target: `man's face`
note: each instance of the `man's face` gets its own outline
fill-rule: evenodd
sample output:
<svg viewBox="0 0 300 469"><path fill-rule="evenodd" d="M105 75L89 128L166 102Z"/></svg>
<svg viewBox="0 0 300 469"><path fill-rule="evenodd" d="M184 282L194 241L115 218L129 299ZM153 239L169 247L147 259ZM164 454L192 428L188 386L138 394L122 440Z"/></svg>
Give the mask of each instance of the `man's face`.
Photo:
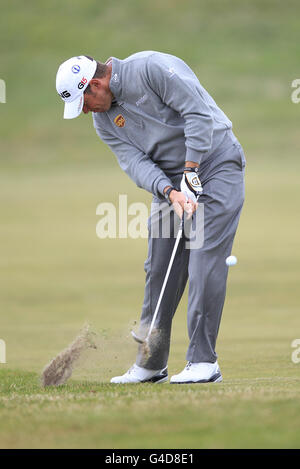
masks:
<svg viewBox="0 0 300 469"><path fill-rule="evenodd" d="M100 80L94 80L94 78L90 84L90 92L84 93L84 99L83 112L86 114L91 111L92 112L105 112L109 110L111 106L112 98L112 94L108 87L104 86Z"/></svg>

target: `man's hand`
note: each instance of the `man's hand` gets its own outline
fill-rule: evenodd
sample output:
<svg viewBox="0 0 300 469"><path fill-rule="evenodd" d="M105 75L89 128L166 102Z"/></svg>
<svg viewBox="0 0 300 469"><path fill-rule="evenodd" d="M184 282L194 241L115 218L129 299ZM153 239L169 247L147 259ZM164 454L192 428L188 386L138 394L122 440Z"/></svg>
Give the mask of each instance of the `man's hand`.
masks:
<svg viewBox="0 0 300 469"><path fill-rule="evenodd" d="M180 218L184 217L183 216L184 210L187 214L187 219L191 218L192 214L197 210L198 204L193 201L192 199L187 199L186 195L182 192L174 190L172 190L169 197L171 201L175 211L179 217Z"/></svg>

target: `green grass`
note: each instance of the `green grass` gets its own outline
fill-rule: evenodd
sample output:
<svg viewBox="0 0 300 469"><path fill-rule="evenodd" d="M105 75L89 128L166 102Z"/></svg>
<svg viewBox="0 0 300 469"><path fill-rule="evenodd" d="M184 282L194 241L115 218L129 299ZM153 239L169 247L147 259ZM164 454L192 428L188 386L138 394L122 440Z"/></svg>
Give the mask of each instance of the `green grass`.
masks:
<svg viewBox="0 0 300 469"><path fill-rule="evenodd" d="M200 386L148 385L121 385L114 386L97 382L75 382L59 388L43 390L39 387L37 374L18 371L0 371L0 401L1 415L5 424L0 430L0 447L57 448L245 448L299 448L299 423L295 417L300 410L297 394L300 379L273 377L257 379L226 379L224 384Z"/></svg>
<svg viewBox="0 0 300 469"><path fill-rule="evenodd" d="M3 424L0 431L0 447L35 447L168 448L299 447L299 366L291 361L291 342L298 336L299 326L297 286L299 282L299 256L296 220L294 231L285 231L291 215L285 209L285 199L279 198L274 206L274 185L279 188L281 181L281 167L272 166L272 181L264 180L262 167L249 164L247 178L247 200L234 250L239 264L230 270L228 292L217 349L224 379L223 384L196 386L116 386L108 384L111 377L122 372L134 362L135 346L129 334L130 326L138 318L142 300L144 279L143 262L146 252L146 240L99 240L94 233L97 220L95 209L101 198L97 182L101 178L101 188L107 195L107 200L117 200L109 181L110 169L97 174L96 167L72 167L50 172L24 170L19 174L7 169L2 175L1 191L9 203L2 211L1 245L6 247L1 256L1 265L4 275L0 287L2 308L1 334L7 345L7 365L0 365L0 413ZM39 376L44 365L71 341L87 320L99 334L99 350L91 351L76 370L72 382L58 389L42 389L39 384ZM169 367L170 375L183 368L187 344L185 295L175 317ZM290 199L289 210L297 210L297 171L290 171L285 195ZM128 195L129 203L139 199L132 184L119 173L113 177ZM141 192L145 202L149 196ZM279 213L280 221L275 224Z"/></svg>
<svg viewBox="0 0 300 469"><path fill-rule="evenodd" d="M0 249L0 339L6 340L7 364L0 364L0 448L66 447L129 448L299 448L299 365L291 361L292 341L299 337L300 265L299 232L299 107L291 102L291 81L299 77L299 2L270 0L213 0L181 2L177 0L142 2L135 0L118 1L75 0L40 2L29 0L23 5L14 0L1 7L0 49L1 53L0 79L6 80L7 104L0 104L0 190L1 212ZM224 382L216 385L190 386L114 386L109 384L110 377L123 372L135 361L135 346L128 331L138 317L143 299L144 279L143 263L147 248L145 239L99 239L96 235L96 207L101 201L117 203L119 194L128 194L128 203L143 202L150 204L151 196L136 188L120 170L114 157L96 136L89 117L83 116L68 122L62 119L63 106L55 91L55 76L58 65L69 56L85 53L103 61L111 55L121 58L142 49L162 50L180 56L194 68L203 84L234 123L234 130L244 147L247 160L245 205L233 251L238 258L238 265L230 270L227 297L217 346ZM62 387L46 390L40 387L39 377L44 365L73 339L85 322L90 322L99 337L99 348L83 357L70 382ZM169 367L170 376L184 368L187 343L185 293L174 320Z"/></svg>

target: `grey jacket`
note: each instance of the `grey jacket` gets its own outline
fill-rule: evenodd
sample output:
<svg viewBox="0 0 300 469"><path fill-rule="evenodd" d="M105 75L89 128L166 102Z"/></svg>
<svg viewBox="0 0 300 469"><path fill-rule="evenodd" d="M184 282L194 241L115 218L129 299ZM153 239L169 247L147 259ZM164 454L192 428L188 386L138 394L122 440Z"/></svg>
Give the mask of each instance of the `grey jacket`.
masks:
<svg viewBox="0 0 300 469"><path fill-rule="evenodd" d="M159 52L147 51L134 54L123 61L112 57L112 74L109 86L115 98L109 112L93 113L94 126L98 135L110 147L117 157L120 166L138 186L161 198L165 187L172 184L171 179L183 171L185 161L202 162L210 156L221 143L227 130L232 127L232 123L216 104L212 98L201 85L192 70L180 58Z"/></svg>

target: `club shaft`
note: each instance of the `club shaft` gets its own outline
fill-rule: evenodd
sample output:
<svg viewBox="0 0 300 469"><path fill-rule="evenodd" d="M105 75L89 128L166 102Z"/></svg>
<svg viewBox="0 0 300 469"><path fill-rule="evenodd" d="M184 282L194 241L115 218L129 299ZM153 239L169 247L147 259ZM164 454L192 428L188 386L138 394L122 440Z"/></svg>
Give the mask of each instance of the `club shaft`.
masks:
<svg viewBox="0 0 300 469"><path fill-rule="evenodd" d="M182 234L183 230L183 225L181 224L179 231L178 231L175 243L169 263L167 271L164 280L159 297L153 317L148 333L146 339L147 341L150 336L152 332L156 319L160 306L168 280L169 276L173 263Z"/></svg>

